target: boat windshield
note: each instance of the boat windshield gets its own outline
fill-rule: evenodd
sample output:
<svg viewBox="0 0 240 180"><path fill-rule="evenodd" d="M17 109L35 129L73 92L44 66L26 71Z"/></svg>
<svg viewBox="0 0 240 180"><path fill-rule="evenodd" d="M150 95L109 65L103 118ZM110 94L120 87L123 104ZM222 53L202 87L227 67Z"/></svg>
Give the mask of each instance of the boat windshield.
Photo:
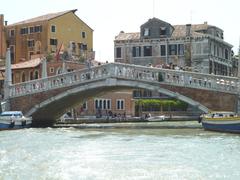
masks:
<svg viewBox="0 0 240 180"><path fill-rule="evenodd" d="M13 117L11 116L18 117L22 117L23 115L21 111L4 111L6 112L2 112L1 115L2 116L6 116Z"/></svg>

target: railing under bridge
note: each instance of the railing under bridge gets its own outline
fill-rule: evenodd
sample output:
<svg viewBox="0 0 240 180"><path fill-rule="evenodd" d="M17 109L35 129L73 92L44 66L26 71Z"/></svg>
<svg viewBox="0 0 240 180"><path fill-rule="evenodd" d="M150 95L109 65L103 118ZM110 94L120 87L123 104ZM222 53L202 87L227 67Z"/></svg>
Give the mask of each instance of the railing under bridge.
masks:
<svg viewBox="0 0 240 180"><path fill-rule="evenodd" d="M191 88L204 89L216 91L225 92L233 94L239 94L240 84L239 79L234 77L218 76L217 75L205 74L183 71L149 67L133 65L117 63L110 63L99 66L94 66L88 69L77 70L70 72L53 76L43 79L39 79L21 83L12 85L9 88L9 98L12 98L26 95L70 86L75 85L79 85L88 83L93 81L97 81L102 79L113 78L119 78L121 79L139 81L149 83L154 83L165 84L174 86L191 87Z"/></svg>

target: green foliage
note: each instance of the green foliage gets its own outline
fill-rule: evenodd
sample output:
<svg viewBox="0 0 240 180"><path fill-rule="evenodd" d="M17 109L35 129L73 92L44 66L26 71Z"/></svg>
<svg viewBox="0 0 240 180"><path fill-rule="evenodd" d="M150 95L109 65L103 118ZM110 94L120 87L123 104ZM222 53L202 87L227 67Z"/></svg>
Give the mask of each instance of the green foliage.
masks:
<svg viewBox="0 0 240 180"><path fill-rule="evenodd" d="M145 111L160 111L161 109L165 111L168 110L183 110L183 111L187 109L188 105L188 104L182 101L175 99L169 99L165 100L161 99L140 99L135 102L138 110L141 105L141 108Z"/></svg>
<svg viewBox="0 0 240 180"><path fill-rule="evenodd" d="M53 54L48 53L46 57L46 58L48 62L52 60L53 60L54 57Z"/></svg>

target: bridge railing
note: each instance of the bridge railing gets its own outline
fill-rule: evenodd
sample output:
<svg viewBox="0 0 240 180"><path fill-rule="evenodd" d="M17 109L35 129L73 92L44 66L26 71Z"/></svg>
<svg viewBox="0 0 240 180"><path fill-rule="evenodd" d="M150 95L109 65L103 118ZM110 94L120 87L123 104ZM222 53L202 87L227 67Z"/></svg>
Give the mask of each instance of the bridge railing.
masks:
<svg viewBox="0 0 240 180"><path fill-rule="evenodd" d="M9 87L10 97L15 97L49 90L54 89L70 86L75 84L86 83L91 81L95 81L101 79L105 79L110 77L138 81L143 81L147 83L153 83L166 84L174 86L178 86L212 90L231 93L235 94L239 93L240 85L238 78L232 77L220 76L208 74L204 74L192 72L167 69L147 67L127 64L115 63L109 63L99 66L94 66L90 68L78 70L66 73L53 76L43 79L39 79L21 83L13 85Z"/></svg>
<svg viewBox="0 0 240 180"><path fill-rule="evenodd" d="M189 87L193 88L213 90L218 91L231 93L236 94L240 92L240 82L238 78L234 77L222 76L209 74L205 74L193 72L177 70L157 68L139 66L126 64L114 63L114 67L111 69L115 69L114 76L118 77L118 78L122 77L128 79L132 79L140 81L146 81L149 83L153 82L153 83L157 82L170 85L177 86Z"/></svg>
<svg viewBox="0 0 240 180"><path fill-rule="evenodd" d="M90 69L83 69L75 71L65 73L53 76L47 78L39 79L34 80L21 83L15 84L9 87L10 93L10 97L22 96L23 95L41 92L53 89L56 89L73 85L75 84L84 83L91 81L108 77L110 77L110 73L107 70L106 66L95 66Z"/></svg>

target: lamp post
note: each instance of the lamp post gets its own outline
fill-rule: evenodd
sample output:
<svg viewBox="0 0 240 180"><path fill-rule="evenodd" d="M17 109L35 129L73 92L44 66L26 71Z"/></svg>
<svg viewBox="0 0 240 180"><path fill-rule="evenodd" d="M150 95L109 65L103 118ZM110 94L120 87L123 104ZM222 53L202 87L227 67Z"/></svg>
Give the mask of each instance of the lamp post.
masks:
<svg viewBox="0 0 240 180"><path fill-rule="evenodd" d="M9 95L9 86L13 85L12 84L12 76L11 63L10 48L7 48L6 57L5 75L4 86L4 98L5 100L8 99Z"/></svg>
<svg viewBox="0 0 240 180"><path fill-rule="evenodd" d="M239 38L239 43L238 56L238 61L237 66L238 64L237 71L238 69L237 77L240 78L240 40Z"/></svg>

